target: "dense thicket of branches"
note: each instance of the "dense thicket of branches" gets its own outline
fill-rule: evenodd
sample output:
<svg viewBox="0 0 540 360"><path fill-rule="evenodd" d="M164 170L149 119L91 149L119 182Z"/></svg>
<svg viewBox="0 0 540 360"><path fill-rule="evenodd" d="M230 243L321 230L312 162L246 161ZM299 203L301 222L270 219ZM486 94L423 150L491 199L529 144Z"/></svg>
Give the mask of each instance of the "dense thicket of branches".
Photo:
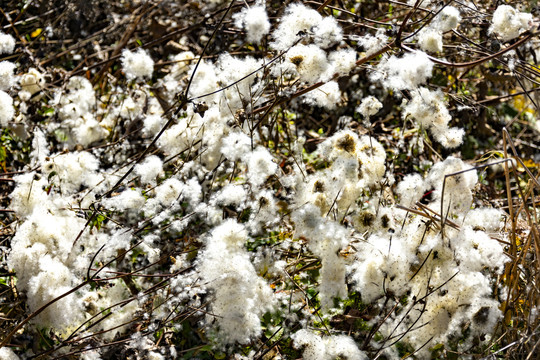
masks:
<svg viewBox="0 0 540 360"><path fill-rule="evenodd" d="M0 95L7 94L14 116L7 116L7 99L1 97L0 198L0 355L27 358L107 359L118 358L363 358L482 358L533 359L540 349L539 295L540 247L539 209L540 125L538 118L539 44L536 2L472 1L304 1L295 21L293 1L105 1L4 1L0 9L0 32L15 38L15 50L3 52L0 36ZM498 29L495 10L506 5L507 24ZM244 10L263 6L268 19L257 20ZM317 24L302 29L302 22Z"/></svg>

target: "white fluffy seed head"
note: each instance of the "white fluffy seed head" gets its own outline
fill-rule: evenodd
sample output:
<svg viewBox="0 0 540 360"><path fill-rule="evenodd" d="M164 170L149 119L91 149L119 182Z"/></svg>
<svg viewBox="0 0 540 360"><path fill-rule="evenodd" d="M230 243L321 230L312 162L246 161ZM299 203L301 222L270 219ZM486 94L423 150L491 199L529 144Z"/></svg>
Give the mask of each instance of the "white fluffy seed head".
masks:
<svg viewBox="0 0 540 360"><path fill-rule="evenodd" d="M7 127L10 121L13 119L15 112L13 105L13 100L10 95L0 89L0 125L3 127Z"/></svg>
<svg viewBox="0 0 540 360"><path fill-rule="evenodd" d="M139 49L135 52L129 51L131 50L124 49L122 53L122 58L121 58L123 69L125 73L127 78L131 80L136 79L142 80L142 79L151 77L153 72L154 62L145 50Z"/></svg>
<svg viewBox="0 0 540 360"><path fill-rule="evenodd" d="M503 41L507 41L516 38L523 32L531 28L533 19L532 14L520 12L508 5L500 5L493 14L492 23L491 27L489 29L489 33L494 33L500 36Z"/></svg>
<svg viewBox="0 0 540 360"><path fill-rule="evenodd" d="M10 35L4 33L0 31L0 54L9 54L13 53L15 46L15 39Z"/></svg>
<svg viewBox="0 0 540 360"><path fill-rule="evenodd" d="M236 26L244 28L246 30L247 40L257 44L261 42L264 36L268 34L271 26L264 6L253 6L249 8L245 8L242 12L234 15L235 22Z"/></svg>
<svg viewBox="0 0 540 360"><path fill-rule="evenodd" d="M0 90L9 90L9 88L13 85L14 81L13 73L16 66L12 63L8 61L3 61L1 62L0 63Z"/></svg>

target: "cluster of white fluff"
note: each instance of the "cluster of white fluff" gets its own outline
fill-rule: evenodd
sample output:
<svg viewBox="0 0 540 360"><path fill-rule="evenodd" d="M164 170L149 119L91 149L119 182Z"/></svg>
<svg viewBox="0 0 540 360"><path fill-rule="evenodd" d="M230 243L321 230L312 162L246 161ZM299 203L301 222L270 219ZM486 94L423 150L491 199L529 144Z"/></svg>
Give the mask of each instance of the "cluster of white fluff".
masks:
<svg viewBox="0 0 540 360"><path fill-rule="evenodd" d="M0 90L3 91L9 90L14 83L14 80L13 73L16 67L15 64L12 63L8 61L1 61L0 64Z"/></svg>
<svg viewBox="0 0 540 360"><path fill-rule="evenodd" d="M141 150L137 131L124 137L125 125L139 123L144 142L156 135L169 120L154 95L159 90L164 100L172 103L195 69L195 54L180 52L152 91L142 82L153 76L153 61L144 50L122 52L121 62L129 84L112 87L112 94L97 97L89 80L75 76L48 101L59 122L47 120L35 127L30 170L13 178L15 186L10 207L20 219L7 264L17 273L17 287L28 295L31 312L85 280L88 271L118 256L99 276L105 277L139 261L165 267L167 259L175 259L168 270L179 275L170 278L170 285L155 292L155 320L167 320L183 310L201 318L211 340L224 344L247 344L261 336L263 315L280 309L284 318L300 323L303 328L290 336L306 359L366 358L352 338L341 335L320 336L308 330L313 319L303 293L291 284L291 279L303 286L317 286L322 313L327 314L335 307L335 300L348 298L350 288L360 293L363 302L381 310L386 299L403 299L398 312L371 321L370 326L385 320L379 331L385 339L406 332L405 342L417 348L433 336L433 342L445 343L469 321L473 335L488 332L500 316L492 291L494 276L502 270L506 260L501 246L489 236L499 229L500 212L490 209L471 209L477 175L473 170L447 178L443 205L442 182L446 174L471 169L463 161L451 157L433 166L425 178L417 174L408 175L395 187L400 204L413 208L427 191L433 192L428 207L450 219L443 232L421 216L387 206L380 195L388 168L385 148L373 137L360 135L346 127L323 140L312 155L303 152L303 137L287 146L271 143L282 153L276 154L267 144L283 130L263 125L254 130L249 111L268 100L265 94L269 82L285 83L299 79L302 85L327 82L299 99L310 105L333 109L343 100L334 75L347 75L356 64L356 51L337 48L343 37L337 21L301 4L289 5L271 37L275 53L288 52L267 71L262 68L268 60L225 54L200 62L187 96L194 98L175 118L156 143L155 152L139 161L133 150ZM404 116L427 128L446 147L458 146L464 131L448 127L451 118L441 93L421 86L431 75L433 64L425 53L418 51L399 57L384 58L370 76L391 91L410 90L411 100L403 104ZM65 333L106 308L114 305L111 315L90 331L109 330L98 336L110 342L128 327L120 325L134 319L149 302L145 295L121 306L114 306L133 296L121 280L109 280L109 286L85 287L49 307L34 322ZM271 30L265 8L259 3L236 14L236 25L246 30L247 40L259 44ZM13 100L9 94L14 66L1 62L0 67L0 122L4 127L14 118ZM320 260L321 266L312 284L301 283L309 276L302 269L290 279L281 276L297 264L286 254L304 251ZM46 76L33 68L21 76L19 98L25 102L44 87ZM433 22L432 29L441 34L459 24L459 12L448 6ZM382 31L355 40L370 55L388 41ZM356 110L367 120L383 108L379 99L365 95ZM134 287L142 289L153 287L153 265L142 269ZM47 137L65 133L63 153L48 148ZM148 338L134 335L131 342L151 351ZM128 163L134 167L122 185L105 195L129 169ZM118 143L100 148L110 134ZM348 258L341 253L350 246L357 252ZM256 242L263 242L252 254L246 248ZM266 278L281 277L271 286ZM123 253L140 241L134 252ZM149 352L148 357L161 358L159 353ZM168 258L169 249L180 250ZM275 247L267 245L274 241L282 242ZM91 260L104 243L93 264ZM295 133L293 121L288 132Z"/></svg>
<svg viewBox="0 0 540 360"><path fill-rule="evenodd" d="M80 259L72 252L73 242L84 225L84 220L76 217L73 213L59 210L54 215L39 206L18 228L16 236L12 239L11 252L7 264L17 273L18 281L17 285L19 289L27 294L29 308L33 311L69 290L77 284L77 278L71 270L74 263L80 263L86 259ZM35 319L43 326L49 326L59 329L64 329L82 319L82 304L73 296L69 296L50 306Z"/></svg>
<svg viewBox="0 0 540 360"><path fill-rule="evenodd" d="M367 357L363 352L359 350L357 345L351 337L344 335L323 336L322 337L306 329L303 329L298 331L291 336L294 342L295 348L303 348L303 359L310 360L329 360L338 358L355 359L360 360L367 359Z"/></svg>
<svg viewBox="0 0 540 360"><path fill-rule="evenodd" d="M11 193L12 201L11 205L20 218L21 222L11 243L11 250L7 265L17 273L19 289L27 294L29 299L28 303L30 311L34 311L63 294L82 282L90 265L90 260L103 244L107 245L96 261L102 261L117 255L118 249L126 249L129 245L130 237L120 233L110 234L108 229L102 232L92 233L84 232L86 220L70 208L78 204L88 207L95 199L96 193L100 188L95 186L101 183L105 188L111 185L111 181L104 181L103 176L98 174L99 161L89 152L66 153L50 155L43 143L45 139L43 133L37 132L34 141L33 162L42 169L38 172L31 172L15 177L16 189ZM111 297L92 295L92 291L82 290L53 303L34 320L37 325L51 327L59 331L67 331L75 328L90 315L88 308L104 308L103 302L108 302Z"/></svg>
<svg viewBox="0 0 540 360"><path fill-rule="evenodd" d="M12 120L15 114L15 110L13 106L13 100L10 95L0 89L0 125L3 127L7 127L9 122Z"/></svg>
<svg viewBox="0 0 540 360"><path fill-rule="evenodd" d="M369 97L364 98L360 104L357 108L356 111L362 115L366 121L368 121L370 117L378 113L378 112L383 106L383 104L376 98L372 96L367 96Z"/></svg>
<svg viewBox="0 0 540 360"><path fill-rule="evenodd" d="M459 10L451 6L445 6L432 21L429 26L421 30L417 36L419 44L422 50L432 52L441 52L443 49L443 33L453 29L457 27L461 18Z"/></svg>
<svg viewBox="0 0 540 360"><path fill-rule="evenodd" d="M422 126L429 129L437 141L447 148L454 148L460 145L463 139L464 130L454 127L450 129L448 125L452 118L444 102L444 95L440 90L432 91L424 87L420 87L411 93L412 99L404 104L402 116L405 119L410 116L414 119Z"/></svg>
<svg viewBox="0 0 540 360"><path fill-rule="evenodd" d="M493 284L496 276L502 272L507 258L500 243L490 237L486 231L495 232L501 228L502 213L493 209L480 209L470 210L472 203L472 190L477 180L476 172L472 170L447 178L443 207L457 227L446 224L443 238L437 224L429 225L422 217L406 214L403 210L389 209L383 216L391 216L396 223L402 223L402 227L390 232L383 230L370 234L366 242L358 245L357 259L351 267L353 280L364 301L371 303L381 303L388 294L401 301L401 309L390 317L381 327L382 334L387 338L403 333L405 340L417 349L431 339L435 343L446 343L451 336L460 335L463 322L470 322L474 334L488 333L501 317L497 301L492 298ZM433 189L432 201L427 206L438 213L440 206L444 176L471 168L460 160L451 157L434 166L425 179L417 175L409 175L396 187L402 203L409 206L421 198L424 191ZM486 275L485 269L489 269L491 275Z"/></svg>
<svg viewBox="0 0 540 360"><path fill-rule="evenodd" d="M298 204L311 203L320 208L321 214L325 214L332 208L341 214L354 204L364 189L376 186L384 176L386 154L381 144L374 139L367 136L360 137L351 131L345 130L336 133L320 145L317 151L323 160L330 164L327 168L301 180L297 187L297 193L296 200Z"/></svg>
<svg viewBox="0 0 540 360"><path fill-rule="evenodd" d="M153 155L147 157L140 163L135 166L134 171L137 176L139 176L140 182L143 184L155 185L158 178L163 175L163 163L158 156Z"/></svg>
<svg viewBox="0 0 540 360"><path fill-rule="evenodd" d="M154 62L144 49L139 49L135 52L125 49L122 52L122 56L121 58L123 69L128 79L133 79L142 80L146 78L150 78L152 75L154 66Z"/></svg>
<svg viewBox="0 0 540 360"><path fill-rule="evenodd" d="M322 107L328 110L335 109L340 104L341 100L341 92L338 83L335 81L330 81L321 86L314 90L302 96L304 103L314 106Z"/></svg>
<svg viewBox="0 0 540 360"><path fill-rule="evenodd" d="M414 89L420 85L425 83L428 78L432 76L433 63L425 53L420 51L417 51L408 53L401 57L392 56L381 61L371 74L371 81L380 81L386 87L393 90L409 90Z"/></svg>
<svg viewBox="0 0 540 360"><path fill-rule="evenodd" d="M380 28L375 35L367 34L363 36L359 37L353 37L357 44L362 47L364 51L366 56L370 56L382 49L389 42L389 38L386 35L384 30Z"/></svg>
<svg viewBox="0 0 540 360"><path fill-rule="evenodd" d="M98 175L99 161L91 154L87 152L76 152L72 153L62 154L52 157L43 164L42 172L46 176L58 186L58 190L63 193L72 194L80 192L82 187L90 188L96 185L103 178Z"/></svg>
<svg viewBox="0 0 540 360"><path fill-rule="evenodd" d="M4 359L5 360L19 360L19 358L10 348L6 347L2 347L1 349L0 347L0 358Z"/></svg>
<svg viewBox="0 0 540 360"><path fill-rule="evenodd" d="M96 98L91 83L85 78L76 76L70 78L64 91L58 91L50 102L50 106L56 106L59 119L63 121L59 124L50 124L50 130L65 129L65 132L68 137L68 143L72 146L76 144L87 146L97 141L104 139L109 133L107 129L96 119Z"/></svg>
<svg viewBox="0 0 540 360"><path fill-rule="evenodd" d="M246 29L246 38L248 42L260 43L265 35L269 33L271 25L268 19L268 15L264 6L256 5L256 6L244 8L241 12L234 15L236 26Z"/></svg>
<svg viewBox="0 0 540 360"><path fill-rule="evenodd" d="M302 97L304 102L310 105L322 107L330 110L335 108L340 100L341 94L337 82L331 80L334 75L341 76L349 74L356 64L356 53L349 49L340 49L333 51L327 50L332 46L338 44L342 41L342 31L334 17L322 17L318 12L303 5L297 3L288 6L277 29L271 34L274 40L271 45L277 50L286 52L285 61L274 67L272 73L276 76L288 75L297 76L302 81L309 84L313 84L321 81L327 83L313 91L306 94Z"/></svg>
<svg viewBox="0 0 540 360"><path fill-rule="evenodd" d="M393 56L382 61L374 70L371 75L372 81L379 81L387 88L393 90L411 90L411 101L404 101L402 115L404 119L410 117L415 120L422 126L428 128L440 144L447 148L454 148L460 145L463 140L464 130L456 127L448 127L452 118L445 104L443 95L441 91L433 91L421 86L432 74L433 64L425 53L421 51L416 51L407 54L400 58Z"/></svg>
<svg viewBox="0 0 540 360"><path fill-rule="evenodd" d="M206 242L206 248L199 258L199 271L205 285L214 292L211 310L218 324L219 337L226 343L238 342L242 344L248 343L251 339L260 335L261 331L260 317L265 313L273 309L272 292L269 286L262 278L258 277L254 267L244 247L248 240L247 232L242 225L232 220L227 220L213 230Z"/></svg>
<svg viewBox="0 0 540 360"><path fill-rule="evenodd" d="M9 91L13 85L15 81L13 74L16 67L15 64L8 61L1 61L0 64L0 125L3 127L8 127L9 123L15 116L15 110L13 104L13 98L5 91ZM5 53L9 54L13 51L14 41L12 37L0 32L0 54ZM11 41L13 43L10 47Z"/></svg>
<svg viewBox="0 0 540 360"><path fill-rule="evenodd" d="M20 75L19 82L21 89L19 93L19 97L24 101L29 100L31 96L41 91L45 84L45 80L43 76L38 70L34 68L30 68L27 73Z"/></svg>
<svg viewBox="0 0 540 360"><path fill-rule="evenodd" d="M313 42L317 47L326 48L339 42L342 40L342 29L333 17L322 17L318 12L299 3L294 3L287 7L285 14L281 17L279 25L272 35L274 39L272 46L278 51L286 50L299 40L306 38Z"/></svg>
<svg viewBox="0 0 540 360"><path fill-rule="evenodd" d="M295 237L302 237L308 239L308 247L313 254L321 259L321 267L319 281L319 293L321 304L324 310L333 309L333 298L347 298L347 287L345 279L346 273L346 263L339 253L350 241L346 229L341 226L337 223L321 216L320 210L315 204L306 204L297 210L292 214L291 218L295 225Z"/></svg>
<svg viewBox="0 0 540 360"><path fill-rule="evenodd" d="M532 14L517 11L516 9L509 5L499 5L493 14L492 23L489 29L489 33L494 33L499 36L504 42L518 37L523 32L529 30L532 26L533 19Z"/></svg>
<svg viewBox="0 0 540 360"><path fill-rule="evenodd" d="M329 162L329 167L305 178L299 178L296 187L296 202L299 208L293 212L291 218L295 225L295 237L302 237L308 239L308 247L313 254L321 259L321 274L319 280L319 287L321 304L325 310L333 307L333 298L347 298L346 275L346 261L338 253L347 246L351 240L350 235L345 228L329 217L331 210L335 215L331 218L340 219L350 211L356 209L356 201L367 188L376 186L381 180L385 171L385 161L386 155L383 148L377 141L366 136L361 138L351 131L340 131L319 146L318 152L323 160Z"/></svg>
<svg viewBox="0 0 540 360"><path fill-rule="evenodd" d="M3 54L9 54L13 53L15 46L15 39L10 35L0 32L0 55Z"/></svg>

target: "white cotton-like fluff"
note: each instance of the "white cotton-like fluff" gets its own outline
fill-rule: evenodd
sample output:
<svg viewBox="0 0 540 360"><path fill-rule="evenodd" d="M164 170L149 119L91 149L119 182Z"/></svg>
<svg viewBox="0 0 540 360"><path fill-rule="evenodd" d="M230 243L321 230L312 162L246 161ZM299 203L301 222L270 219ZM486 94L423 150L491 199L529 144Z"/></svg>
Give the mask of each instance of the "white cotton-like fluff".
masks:
<svg viewBox="0 0 540 360"><path fill-rule="evenodd" d="M416 91L412 92L412 98L404 107L402 115L405 118L409 116L413 118L422 126L430 129L436 140L444 146L448 148L453 148L459 146L462 142L464 130L456 128L449 128L447 124L451 121L451 116L444 102L444 95L440 90L432 91L424 87L420 87Z"/></svg>
<svg viewBox="0 0 540 360"><path fill-rule="evenodd" d="M344 258L340 257L337 253L348 244L349 238L345 229L338 223L330 220L321 216L321 211L316 205L308 203L296 210L291 214L291 218L295 225L295 238L304 237L308 239L308 245L309 249L313 254L321 259L322 267L320 271L319 286L319 294L323 310L327 310L333 307L333 300L335 297L346 298L348 294L345 279L346 271Z"/></svg>
<svg viewBox="0 0 540 360"><path fill-rule="evenodd" d="M141 193L140 189L127 189L123 191L123 192L116 196L103 200L103 205L108 208L121 211L130 210L137 211L143 206L145 202L145 198Z"/></svg>
<svg viewBox="0 0 540 360"><path fill-rule="evenodd" d="M51 181L55 183L63 194L73 194L80 191L81 186L93 187L102 179L97 173L99 166L99 160L93 155L87 152L76 152L72 153L62 154L52 157L50 161L43 165L42 170L44 175L49 176Z"/></svg>
<svg viewBox="0 0 540 360"><path fill-rule="evenodd" d="M252 142L249 136L239 131L234 131L224 138L222 144L220 151L226 158L232 161L237 161L245 158L247 154L251 151Z"/></svg>
<svg viewBox="0 0 540 360"><path fill-rule="evenodd" d="M336 359L340 358L360 360L367 360L368 358L365 353L360 350L354 340L350 336L342 335L336 335L334 336L330 336L323 338L326 343L326 351L329 356L329 359Z"/></svg>
<svg viewBox="0 0 540 360"><path fill-rule="evenodd" d="M152 75L154 66L154 62L145 50L140 48L135 52L125 49L122 52L122 58L121 58L123 69L128 79L132 80L136 79L141 80L145 78L150 78Z"/></svg>
<svg viewBox="0 0 540 360"><path fill-rule="evenodd" d="M15 114L15 110L13 106L13 100L10 95L0 89L0 125L3 127L8 127L9 123L13 118Z"/></svg>
<svg viewBox="0 0 540 360"><path fill-rule="evenodd" d="M263 233L269 228L281 222L280 214L278 216L278 206L273 190L262 190L257 194L257 198L250 204L252 209L257 209L257 211L250 214L250 218L246 226L251 234L258 234Z"/></svg>
<svg viewBox="0 0 540 360"><path fill-rule="evenodd" d="M171 68L170 76L179 81L181 76L189 69L189 64L195 59L195 55L190 51L184 51L174 56L172 60L176 63Z"/></svg>
<svg viewBox="0 0 540 360"><path fill-rule="evenodd" d="M146 99L146 95L143 93L141 97L140 91L138 95L137 93L132 96L129 95L124 99L122 101L119 108L119 113L122 118L130 120L135 119L140 116L143 112L143 108L145 105Z"/></svg>
<svg viewBox="0 0 540 360"><path fill-rule="evenodd" d="M0 54L9 54L13 53L15 46L15 39L10 35L4 33L0 31Z"/></svg>
<svg viewBox="0 0 540 360"><path fill-rule="evenodd" d="M434 188L433 197L433 201L440 203L443 185L445 183L444 202L443 208L446 212L450 203L450 212L463 216L471 208L472 202L472 190L478 180L477 172L472 167L461 160L450 156L442 162L435 164L431 169L426 179L426 184ZM469 170L460 174L446 177L446 181L444 183L445 176L465 170Z"/></svg>
<svg viewBox="0 0 540 360"><path fill-rule="evenodd" d="M76 75L75 77L70 78L67 84L65 92L59 93L55 96L54 103L59 106L58 115L62 120L79 118L93 111L96 104L96 100L92 85L88 79Z"/></svg>
<svg viewBox="0 0 540 360"><path fill-rule="evenodd" d="M161 354L157 352L153 351L149 351L147 354L147 359L150 360L165 360L165 357Z"/></svg>
<svg viewBox="0 0 540 360"><path fill-rule="evenodd" d="M360 179L362 186L374 186L380 182L386 170L386 152L383 146L376 140L368 136L365 135L359 138L357 157L360 163L360 167L361 175Z"/></svg>
<svg viewBox="0 0 540 360"><path fill-rule="evenodd" d="M451 6L445 6L428 27L422 29L416 37L418 40L418 44L422 50L430 52L443 52L443 33L451 30L457 27L461 19L459 10Z"/></svg>
<svg viewBox="0 0 540 360"><path fill-rule="evenodd" d="M302 96L303 101L309 105L321 107L330 110L335 109L339 103L341 99L341 92L338 83L335 81L331 81L309 92Z"/></svg>
<svg viewBox="0 0 540 360"><path fill-rule="evenodd" d="M192 207L194 207L200 203L202 198L202 188L200 183L197 178L191 178L185 183L184 188L182 194L182 198Z"/></svg>
<svg viewBox="0 0 540 360"><path fill-rule="evenodd" d="M144 124L144 128L143 129L144 133L150 136L155 136L162 128L166 123L167 122L167 118L162 116L158 114L153 114L151 115L146 115L143 120Z"/></svg>
<svg viewBox="0 0 540 360"><path fill-rule="evenodd" d="M1 347L0 350L0 359L7 360L18 360L20 359L10 348L6 347ZM0 41L1 43L1 38Z"/></svg>
<svg viewBox="0 0 540 360"><path fill-rule="evenodd" d="M183 183L177 179L171 177L166 180L161 184L155 188L156 198L155 198L161 205L165 206L169 206L178 199L183 189Z"/></svg>
<svg viewBox="0 0 540 360"><path fill-rule="evenodd" d="M276 174L278 168L277 164L273 160L273 156L265 147L259 146L249 155L247 162L248 168L247 176L249 181L253 186L258 187L262 185L266 180L270 176Z"/></svg>
<svg viewBox="0 0 540 360"><path fill-rule="evenodd" d="M501 210L493 208L478 208L470 211L465 218L464 225L473 227L474 228L479 228L486 231L486 232L493 233L499 232L504 226L504 220L505 214Z"/></svg>
<svg viewBox="0 0 540 360"><path fill-rule="evenodd" d="M262 70L260 70L263 63L259 60L249 57L240 58L231 56L230 54L225 54L220 56L217 63L218 73L218 80L221 87L236 83L234 86L221 92L220 96L224 96L227 99L228 105L224 104L222 106L226 113L231 112L231 109L242 109L245 103L248 104L253 101L255 105L260 100L258 95L258 87L261 85L255 80L262 77ZM239 80L250 74L253 74L240 81Z"/></svg>
<svg viewBox="0 0 540 360"><path fill-rule="evenodd" d="M101 353L96 349L84 349L84 353L83 351L80 355L80 360L102 360Z"/></svg>
<svg viewBox="0 0 540 360"><path fill-rule="evenodd" d="M21 98L28 98L32 95L40 91L43 87L45 83L45 80L43 76L38 70L34 68L30 68L27 73L20 76L19 82L21 86L21 91L27 94L20 94Z"/></svg>
<svg viewBox="0 0 540 360"><path fill-rule="evenodd" d="M456 28L461 20L461 16L459 10L452 6L445 6L434 20L433 25L435 28L444 33L451 30Z"/></svg>
<svg viewBox="0 0 540 360"><path fill-rule="evenodd" d="M383 104L376 98L372 96L368 96L363 99L361 103L357 108L356 111L362 115L365 119L369 119L369 118L377 113L383 106Z"/></svg>
<svg viewBox="0 0 540 360"><path fill-rule="evenodd" d="M414 89L425 82L432 75L433 63L425 53L421 51L416 51L405 54L401 59L394 56L381 61L371 74L372 81L380 81L384 86L393 90L409 90Z"/></svg>
<svg viewBox="0 0 540 360"><path fill-rule="evenodd" d="M396 193L400 198L400 203L405 206L410 207L414 207L415 203L420 200L426 189L422 176L418 174L407 174L403 179L398 185L396 189Z"/></svg>
<svg viewBox="0 0 540 360"><path fill-rule="evenodd" d="M175 202L182 200L188 203L191 207L195 207L200 203L202 196L202 188L199 182L196 178L189 179L187 182L183 182L175 178L170 177L154 189L156 194L155 199L160 205L166 207L174 205Z"/></svg>
<svg viewBox="0 0 540 360"><path fill-rule="evenodd" d="M228 184L220 190L212 200L218 205L225 206L229 206L233 205L238 206L247 200L249 197L247 190L243 185Z"/></svg>
<svg viewBox="0 0 540 360"><path fill-rule="evenodd" d="M48 185L47 178L32 172L13 177L16 187L10 195L11 199L11 203L10 208L16 212L18 216L24 217L29 215L37 208L51 202L44 188Z"/></svg>
<svg viewBox="0 0 540 360"><path fill-rule="evenodd" d="M365 242L358 243L355 261L349 269L355 290L360 292L364 303L380 306L390 293L396 298L406 299L400 312L389 316L381 326L380 331L383 337L398 333L406 334L402 341L416 349L427 344L426 349L438 343L445 343L454 335L462 336L463 323L471 323L474 335L490 333L500 317L499 306L492 293L492 285L508 260L504 253L503 246L482 230L476 230L465 224L458 231L446 225L444 239L438 228L426 222L425 217L410 215L401 221L402 226L396 233L372 233ZM434 166L439 179L443 168L453 170L465 165L459 160L451 158ZM469 184L464 188L453 188L452 192L470 192L469 188L474 179L462 179L457 185ZM460 209L450 208L452 219L460 224L464 214ZM436 188L434 199L428 206L432 209L438 209ZM440 290L427 293L426 284ZM429 351L417 353L420 358L429 357ZM393 218L393 209L387 207L387 215ZM417 322L425 325L411 330ZM417 300L425 296L421 302Z"/></svg>
<svg viewBox="0 0 540 360"><path fill-rule="evenodd" d="M32 166L38 165L40 166L45 163L46 159L49 155L49 145L46 138L44 133L38 127L34 131L34 137L32 141L32 152L30 153L30 157L32 160Z"/></svg>
<svg viewBox="0 0 540 360"><path fill-rule="evenodd" d="M321 337L306 329L302 329L291 335L291 339L293 340L295 348L300 348L305 347L302 355L303 359L310 360L315 360L324 359L327 357L325 344L323 342Z"/></svg>
<svg viewBox="0 0 540 360"><path fill-rule="evenodd" d="M364 36L360 37L354 37L353 39L357 42L359 46L363 47L365 52L366 56L370 56L374 54L383 48L389 41L388 36L385 35L385 29L379 29L375 35L368 34Z"/></svg>
<svg viewBox="0 0 540 360"><path fill-rule="evenodd" d="M349 74L352 69L356 66L356 61L357 53L352 49L340 49L330 53L328 56L328 60L330 65L327 70L326 74L323 78L323 80L327 80L331 78L336 74L339 76L345 76Z"/></svg>
<svg viewBox="0 0 540 360"><path fill-rule="evenodd" d="M53 299L72 288L79 281L68 267L74 264L70 256L74 241L77 237L80 230L84 228L85 220L70 212L63 213L56 210L55 216L45 209L36 209L28 219L20 226L11 242L11 251L8 258L8 266L17 273L17 288L27 294L30 311L34 311ZM77 300L75 295L70 295L50 306L34 320L42 326L51 326L57 329L63 329L73 325L82 314L80 304Z"/></svg>
<svg viewBox="0 0 540 360"><path fill-rule="evenodd" d="M296 68L301 80L311 84L318 82L323 74L328 70L329 63L326 57L326 53L320 48L314 44L308 45L298 44L290 49L287 54L287 60L296 66Z"/></svg>
<svg viewBox="0 0 540 360"><path fill-rule="evenodd" d="M272 35L274 39L272 45L276 50L281 51L285 50L290 47L303 36L311 38L316 46L326 48L342 40L342 31L337 22L333 17L329 17L323 18L317 11L299 3L295 3L288 6L283 16L279 25Z"/></svg>
<svg viewBox="0 0 540 360"><path fill-rule="evenodd" d="M342 40L343 36L342 30L338 23L334 17L329 16L325 17L312 29L314 38L314 43L318 46L322 48L327 48L333 45L338 43Z"/></svg>
<svg viewBox="0 0 540 360"><path fill-rule="evenodd" d="M98 329L107 330L102 336L106 341L112 341L116 335L130 329L131 320L136 316L135 313L141 310L137 301L132 301L120 306L113 307L109 316L99 323ZM122 302L132 296L125 286L119 281L112 280L108 283L113 283L113 287L108 287L105 292L100 292L99 300L94 303L95 307L103 309ZM126 325L118 327L121 323Z"/></svg>
<svg viewBox="0 0 540 360"><path fill-rule="evenodd" d="M38 260L39 272L30 279L26 288L26 292L28 300L28 304L31 311L35 311L52 300L72 289L78 279L73 275L68 267L48 254L43 254ZM66 329L82 319L83 312L81 304L75 296L71 295L48 306L47 309L37 316L34 321L43 327L52 327L58 329ZM21 289L24 287L18 283L17 287Z"/></svg>
<svg viewBox="0 0 540 360"><path fill-rule="evenodd" d="M57 108L58 117L63 120L62 125L68 128L69 133L71 136L69 140L71 145L79 144L85 147L92 143L103 139L108 135L109 131L99 123L95 116L96 100L94 91L92 85L85 77L75 76L70 78L64 91L60 91L55 94L54 98L48 104Z"/></svg>
<svg viewBox="0 0 540 360"><path fill-rule="evenodd" d="M235 20L235 25L246 30L248 42L252 42L257 44L260 43L264 36L268 34L271 26L264 6L258 5L243 9L240 13L238 13L232 16Z"/></svg>
<svg viewBox="0 0 540 360"><path fill-rule="evenodd" d="M441 128L446 127L451 119L451 116L444 102L444 95L440 90L432 91L424 87L421 87L412 93L412 98L404 107L402 116L405 117L410 116L416 120L422 126L427 128L436 127Z"/></svg>
<svg viewBox="0 0 540 360"><path fill-rule="evenodd" d="M149 234L144 237L144 241L140 244L138 246L146 255L149 262L152 263L159 261L161 252L161 250L155 243L159 242L160 238L157 234Z"/></svg>
<svg viewBox="0 0 540 360"><path fill-rule="evenodd" d="M189 90L188 96L192 97L211 93L222 87L224 85L219 84L217 70L214 64L203 60L199 63ZM212 102L217 102L221 94L216 94L203 98L208 104ZM195 68L193 65L188 73L190 77L195 69Z"/></svg>
<svg viewBox="0 0 540 360"><path fill-rule="evenodd" d="M428 28L422 30L418 35L418 43L422 50L435 53L443 51L443 43L442 34L439 30L432 28L428 27Z"/></svg>
<svg viewBox="0 0 540 360"><path fill-rule="evenodd" d="M145 158L141 163L136 165L134 169L135 174L140 177L141 184L147 184L156 185L156 177L163 175L163 163L158 156L153 155Z"/></svg>
<svg viewBox="0 0 540 360"><path fill-rule="evenodd" d="M288 6L284 14L281 18L280 24L273 33L272 36L275 40L271 45L277 50L282 51L292 46L300 37L304 33L308 32L313 27L317 25L322 20L322 16L316 11L298 3L295 3Z"/></svg>
<svg viewBox="0 0 540 360"><path fill-rule="evenodd" d="M446 148L450 149L455 148L461 145L463 141L463 138L465 134L465 130L461 128L454 127L450 128L444 127L443 128L433 127L432 131L437 141Z"/></svg>
<svg viewBox="0 0 540 360"><path fill-rule="evenodd" d="M200 127L203 125L202 119L196 114L191 119L181 118L178 124L173 125L164 132L157 142L158 146L167 154L170 156L174 156L183 151L190 148L194 151L199 147L193 144L199 140L202 134Z"/></svg>
<svg viewBox="0 0 540 360"><path fill-rule="evenodd" d="M334 174L333 177L344 179L351 181L356 180L355 186L359 189L366 187L375 186L382 178L386 169L385 163L386 157L386 153L382 145L376 140L368 136L363 136L359 138L354 132L347 130L337 132L318 146L317 152L326 160L332 162L340 158L353 158L355 162L347 162L346 168L351 170L345 171L350 175L346 178L342 171L340 177Z"/></svg>
<svg viewBox="0 0 540 360"><path fill-rule="evenodd" d="M358 347L358 346L351 337L343 335L327 336L322 337L306 329L302 329L290 336L294 343L294 347L298 349L304 348L302 356L304 360L331 360L340 358L359 360L367 359L367 357Z"/></svg>
<svg viewBox="0 0 540 360"><path fill-rule="evenodd" d="M14 81L13 73L15 68L16 68L15 64L12 63L8 61L4 61L0 62L0 91L10 90L8 89L13 85Z"/></svg>
<svg viewBox="0 0 540 360"><path fill-rule="evenodd" d="M503 41L507 41L518 37L521 33L530 29L532 25L533 18L532 14L520 12L508 5L500 5L495 11L493 15L491 27L489 29L489 34L494 33L500 36Z"/></svg>
<svg viewBox="0 0 540 360"><path fill-rule="evenodd" d="M76 120L71 122L73 127L71 128L74 142L83 146L86 147L95 142L104 139L109 133L109 131L103 127L101 125L91 113L89 113Z"/></svg>
<svg viewBox="0 0 540 360"><path fill-rule="evenodd" d="M197 268L200 274L201 279L213 293L209 312L218 316L208 316L208 323L216 322L219 340L225 344L238 343L245 344L255 337L260 336L261 330L260 317L274 308L273 292L265 280L258 276L247 252L244 247L248 239L247 233L244 226L231 219L225 221L212 231L206 242L206 248L200 253Z"/></svg>
<svg viewBox="0 0 540 360"><path fill-rule="evenodd" d="M465 227L456 238L451 241L456 250L456 257L459 259L461 267L471 271L481 272L484 267L489 266L490 268L498 270L499 274L504 268L504 264L510 260L504 253L501 244L496 240L491 238L484 231L474 230L469 227Z"/></svg>

